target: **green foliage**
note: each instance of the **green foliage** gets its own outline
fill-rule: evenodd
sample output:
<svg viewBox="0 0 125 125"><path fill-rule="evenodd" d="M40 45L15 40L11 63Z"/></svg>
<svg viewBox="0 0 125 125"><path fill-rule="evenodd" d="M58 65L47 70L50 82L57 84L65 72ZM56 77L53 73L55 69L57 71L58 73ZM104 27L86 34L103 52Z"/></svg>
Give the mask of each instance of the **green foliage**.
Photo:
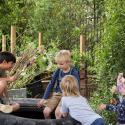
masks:
<svg viewBox="0 0 125 125"><path fill-rule="evenodd" d="M99 103L103 102L107 103L111 96L109 92L109 88L115 83L115 78L118 72L125 72L125 57L124 59L125 51L125 4L125 0L61 0L1 0L0 5L0 37L3 34L7 34L7 46L9 49L10 33L10 25L16 25L17 29L17 55L20 55L20 51L25 51L27 44L33 42L34 44L33 46L37 48L38 44L38 33L39 31L43 33L43 43L45 50L44 54L39 54L35 55L36 63L30 67L22 74L22 78L20 80L20 84L26 83L30 76L34 77L38 73L37 71L43 72L46 70L50 71L54 71L56 67L54 63L54 57L56 53L60 49L70 49L72 52L72 57L73 65L79 68L81 67L85 67L84 62L87 66L89 74L97 74L97 78L98 90L94 94L91 99L92 105L95 109ZM87 52L80 54L79 51L79 38L80 34L86 34L87 40ZM104 112L103 116L106 118L107 124L112 122L114 117L110 113ZM101 42L99 42L99 38L97 37L99 34L99 29L101 32L103 31Z"/></svg>
<svg viewBox="0 0 125 125"><path fill-rule="evenodd" d="M43 69L44 67L44 72L45 70L49 72L49 71L53 72L56 68L55 61L54 56L55 58L55 54L60 50L56 47L59 46L53 43L55 42L52 42L49 48L47 49L49 50L45 50L43 54L39 55L39 58L38 56L36 61L40 69ZM45 64L47 66L45 69Z"/></svg>
<svg viewBox="0 0 125 125"><path fill-rule="evenodd" d="M89 56L89 53L85 52L87 53L84 52L80 53L79 48L75 47L74 47L71 52L72 56L72 61L73 65L75 65L78 69L82 68L81 69L85 68L85 64L87 61L87 65L92 66L91 62L92 62L91 56Z"/></svg>
<svg viewBox="0 0 125 125"><path fill-rule="evenodd" d="M125 62L124 58L125 50L123 46L125 45L125 41L124 34L125 30L123 29L125 28L124 21L123 22L124 18L123 12L124 14L125 10L125 9L121 7L120 6L125 4L125 2L121 1L123 2L114 1L112 5L111 3L113 2L110 0L110 2L108 1L106 5L107 5L107 13L106 11L107 20L105 24L105 29L104 36L100 45L96 45L99 46L95 48L96 57L97 57L95 61L97 68L98 73L101 77L103 80L103 77L108 76L115 77L116 73L123 71L124 72L125 67L124 60ZM113 9L114 11L111 10Z"/></svg>
<svg viewBox="0 0 125 125"><path fill-rule="evenodd" d="M84 1L80 0L78 1L74 0L70 1L65 0L61 1L40 0L37 0L35 5L34 7L34 11L32 19L29 21L30 25L34 32L39 31L43 32L43 34L44 44L47 45L54 40L54 41L58 39L60 42L59 47L62 48L62 46L67 49L72 48L76 44L79 39L80 33L83 33L84 26L82 22L82 21L84 17L84 10L80 8L84 6ZM68 47L67 45L68 42Z"/></svg>
<svg viewBox="0 0 125 125"><path fill-rule="evenodd" d="M23 44L25 44L25 42L23 42L23 38L24 34L26 36L27 34L29 38L32 35L31 32L28 27L28 20L30 19L32 12L32 8L34 4L34 1L32 0L4 0L0 2L0 29L3 35L4 34L8 36L7 40L7 44L8 44L9 44L9 45L7 45L7 50L9 50L10 46L10 29L11 25L15 25L16 27L16 32L17 40L16 38L17 44L17 48L21 46Z"/></svg>
<svg viewBox="0 0 125 125"><path fill-rule="evenodd" d="M17 28L22 29L23 29L26 25L28 17L29 18L28 16L30 5L26 0L22 1L18 0L7 0L6 2L6 0L3 2L1 2L0 7L0 17L3 17L0 20L0 28L1 28L3 33L7 34L8 32L9 30L10 32L10 27L11 25L15 25L20 26ZM23 25L24 27L22 27Z"/></svg>
<svg viewBox="0 0 125 125"><path fill-rule="evenodd" d="M102 84L101 82L98 86L98 87L97 91L93 93L93 94L90 99L90 103L93 108L94 110L95 108L95 111L101 115L104 119L106 123L106 125L112 124L110 125L116 125L116 113L111 112L104 110L105 111L100 111L98 110L98 106L103 103L104 104L108 104L110 103L110 99L112 99L112 95L110 91L110 88L108 87L106 82Z"/></svg>
<svg viewBox="0 0 125 125"><path fill-rule="evenodd" d="M103 92L100 92L100 90L97 91L96 90L96 95L93 95L92 100L92 104L96 105L97 106L98 104L103 102L108 103L108 102L112 95L110 94L109 87L110 89L112 85L116 83L116 77L119 72L124 72L125 74L125 57L124 59L125 51L125 47L124 49L125 41L125 17L124 12L125 14L125 7L124 9L125 3L125 1L123 0L120 1L116 0L107 0L109 1L105 1L105 13L106 19L104 25L104 34L102 39L100 43L97 43L94 49L95 55L95 60L94 65L96 70L97 76L97 81L98 87L103 90L101 90ZM112 115L111 114L113 113L104 112L104 114L103 114L108 124L113 123L111 124L116 125L116 124L115 122L114 124L112 119L116 118ZM99 97L103 97L102 99Z"/></svg>

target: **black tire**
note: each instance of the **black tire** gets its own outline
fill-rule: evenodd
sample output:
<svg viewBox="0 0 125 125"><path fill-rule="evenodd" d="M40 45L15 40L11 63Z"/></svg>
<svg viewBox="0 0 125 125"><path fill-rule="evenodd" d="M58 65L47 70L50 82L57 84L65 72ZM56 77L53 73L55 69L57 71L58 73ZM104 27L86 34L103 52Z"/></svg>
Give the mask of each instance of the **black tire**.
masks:
<svg viewBox="0 0 125 125"><path fill-rule="evenodd" d="M72 120L68 118L66 119L59 119L61 120L52 119L42 120L38 119L24 118L12 115L13 114L7 114L0 112L0 125L75 125Z"/></svg>

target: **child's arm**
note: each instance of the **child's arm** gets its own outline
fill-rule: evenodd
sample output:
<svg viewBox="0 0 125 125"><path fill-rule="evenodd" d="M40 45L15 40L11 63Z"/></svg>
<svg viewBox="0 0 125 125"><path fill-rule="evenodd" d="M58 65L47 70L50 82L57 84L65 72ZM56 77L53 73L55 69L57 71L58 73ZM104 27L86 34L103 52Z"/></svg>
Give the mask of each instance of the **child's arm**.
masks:
<svg viewBox="0 0 125 125"><path fill-rule="evenodd" d="M109 104L101 104L98 108L100 111L105 110L105 109L111 111L115 112L117 108L115 105Z"/></svg>
<svg viewBox="0 0 125 125"><path fill-rule="evenodd" d="M48 98L51 91L54 86L56 81L58 77L58 73L59 71L58 70L54 72L52 76L51 80L48 85L43 96L43 99L47 99Z"/></svg>
<svg viewBox="0 0 125 125"><path fill-rule="evenodd" d="M58 74L58 69L57 71L53 73L52 78L47 87L44 93L43 97L37 104L38 108L39 107L43 106L44 103L49 96L50 93L52 88L53 88L57 78Z"/></svg>
<svg viewBox="0 0 125 125"><path fill-rule="evenodd" d="M67 117L68 115L68 113L61 113L63 117Z"/></svg>
<svg viewBox="0 0 125 125"><path fill-rule="evenodd" d="M69 110L68 112L68 106L67 108L66 103L67 99L66 101L62 96L61 102L61 106L60 111L63 117L67 117L69 113L68 114Z"/></svg>
<svg viewBox="0 0 125 125"><path fill-rule="evenodd" d="M100 104L98 108L98 110L100 110L101 111L106 109L106 104Z"/></svg>

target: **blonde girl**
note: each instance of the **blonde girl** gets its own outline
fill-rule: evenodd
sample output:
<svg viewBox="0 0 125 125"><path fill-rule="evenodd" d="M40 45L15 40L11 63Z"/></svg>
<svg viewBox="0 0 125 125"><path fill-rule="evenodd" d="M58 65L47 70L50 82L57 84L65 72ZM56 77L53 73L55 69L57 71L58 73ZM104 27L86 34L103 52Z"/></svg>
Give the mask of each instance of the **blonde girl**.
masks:
<svg viewBox="0 0 125 125"><path fill-rule="evenodd" d="M61 103L61 107L60 111L63 117L65 117L70 116L73 121L81 123L81 125L104 125L104 122L101 116L94 112L88 103L87 99L86 98L81 96L79 91L78 84L77 86L78 82L77 80L74 76L70 75L66 75L62 80L60 85L62 92L63 98L62 96Z"/></svg>

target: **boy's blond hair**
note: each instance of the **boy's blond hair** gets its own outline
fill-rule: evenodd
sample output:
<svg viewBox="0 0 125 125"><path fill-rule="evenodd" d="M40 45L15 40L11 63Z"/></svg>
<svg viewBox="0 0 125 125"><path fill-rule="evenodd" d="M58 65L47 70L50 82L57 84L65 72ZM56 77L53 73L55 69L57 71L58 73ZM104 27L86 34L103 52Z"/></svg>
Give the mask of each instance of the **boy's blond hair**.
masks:
<svg viewBox="0 0 125 125"><path fill-rule="evenodd" d="M60 86L62 90L63 94L63 96L80 96L78 85L78 81L77 80L74 76L70 75L66 75L62 80Z"/></svg>
<svg viewBox="0 0 125 125"><path fill-rule="evenodd" d="M55 60L58 64L58 62L63 62L63 61L67 62L71 62L71 54L69 50L61 50L56 54L55 59Z"/></svg>

